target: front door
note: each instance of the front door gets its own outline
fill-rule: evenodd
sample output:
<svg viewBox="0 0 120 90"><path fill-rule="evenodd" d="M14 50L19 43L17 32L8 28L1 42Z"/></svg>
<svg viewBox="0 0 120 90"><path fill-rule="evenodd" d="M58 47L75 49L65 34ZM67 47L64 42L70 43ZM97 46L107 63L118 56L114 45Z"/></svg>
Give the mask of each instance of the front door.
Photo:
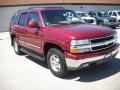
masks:
<svg viewBox="0 0 120 90"><path fill-rule="evenodd" d="M32 21L36 22L38 26L39 27L31 27L27 26L27 33L26 37L27 35L26 40L26 44L27 48L31 49L31 50L36 52L40 54L42 53L42 48L41 39L37 37L40 37L42 32L40 29L40 20L37 12L30 12L28 19L27 23L28 21L28 23Z"/></svg>

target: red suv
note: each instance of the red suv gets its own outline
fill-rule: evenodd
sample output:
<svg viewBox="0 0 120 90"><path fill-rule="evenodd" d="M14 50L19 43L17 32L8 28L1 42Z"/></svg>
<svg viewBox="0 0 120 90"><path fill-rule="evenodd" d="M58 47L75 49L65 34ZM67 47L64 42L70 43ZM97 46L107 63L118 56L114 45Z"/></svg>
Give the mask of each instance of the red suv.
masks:
<svg viewBox="0 0 120 90"><path fill-rule="evenodd" d="M117 42L117 35L116 31L112 30L112 29L100 26L86 24L82 22L81 21L77 16L74 11L70 10L60 7L46 7L42 8L37 7L33 8L30 8L22 10L20 10L16 13L13 16L11 20L10 26L10 30L11 44L14 48L16 54L20 54L23 52L33 57L43 61L47 61L47 63L51 71L54 75L58 77L62 77L66 75L67 74L69 70L76 70L95 65L102 63L109 60L113 58L117 55L118 51L119 45Z"/></svg>

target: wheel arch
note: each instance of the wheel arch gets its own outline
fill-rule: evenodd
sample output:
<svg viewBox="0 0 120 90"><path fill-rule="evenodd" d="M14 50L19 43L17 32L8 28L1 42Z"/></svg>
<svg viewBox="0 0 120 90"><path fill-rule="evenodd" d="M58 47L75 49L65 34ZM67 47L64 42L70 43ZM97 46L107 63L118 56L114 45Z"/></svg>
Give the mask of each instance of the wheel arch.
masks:
<svg viewBox="0 0 120 90"><path fill-rule="evenodd" d="M45 58L46 57L49 50L49 49L54 48L58 49L59 50L63 53L64 51L62 47L56 44L48 42L47 41L44 45L43 49L44 53Z"/></svg>

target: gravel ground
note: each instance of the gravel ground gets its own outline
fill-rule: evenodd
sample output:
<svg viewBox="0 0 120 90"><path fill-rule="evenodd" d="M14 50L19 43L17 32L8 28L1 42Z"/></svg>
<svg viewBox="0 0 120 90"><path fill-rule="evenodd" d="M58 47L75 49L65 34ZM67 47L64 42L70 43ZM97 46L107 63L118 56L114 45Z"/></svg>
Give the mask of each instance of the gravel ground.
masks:
<svg viewBox="0 0 120 90"><path fill-rule="evenodd" d="M7 32L5 33L0 33L0 90L50 90L48 89L55 90L120 90L120 52L115 59L100 65L93 68L84 69L77 71L70 72L70 74L64 79L58 78L51 74L46 64L35 59L27 55L23 55L19 56L15 54L13 49L10 45L9 33ZM118 33L118 42L120 42L120 29L116 29L116 30Z"/></svg>

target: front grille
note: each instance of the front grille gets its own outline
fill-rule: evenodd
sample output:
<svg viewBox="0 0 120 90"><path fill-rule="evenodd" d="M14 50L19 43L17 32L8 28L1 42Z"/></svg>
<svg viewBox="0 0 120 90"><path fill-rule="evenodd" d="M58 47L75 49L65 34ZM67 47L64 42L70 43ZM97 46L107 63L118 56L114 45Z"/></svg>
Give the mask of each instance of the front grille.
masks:
<svg viewBox="0 0 120 90"><path fill-rule="evenodd" d="M115 19L111 19L111 20L108 21L110 22L116 22L116 20Z"/></svg>
<svg viewBox="0 0 120 90"><path fill-rule="evenodd" d="M94 23L94 20L85 20L86 23Z"/></svg>
<svg viewBox="0 0 120 90"><path fill-rule="evenodd" d="M110 36L106 37L98 38L91 40L91 43L98 43L108 41L114 39L114 36Z"/></svg>
<svg viewBox="0 0 120 90"><path fill-rule="evenodd" d="M94 45L91 47L91 51L96 51L106 49L111 47L115 45L114 40L114 36L112 35L110 36L104 37L93 39L89 40L91 41L91 45ZM106 42L107 42L107 43L106 44Z"/></svg>
<svg viewBox="0 0 120 90"><path fill-rule="evenodd" d="M114 44L112 43L107 44L109 45L104 45L93 47L92 46L92 51L95 51L98 50L96 51L101 50L112 47Z"/></svg>

